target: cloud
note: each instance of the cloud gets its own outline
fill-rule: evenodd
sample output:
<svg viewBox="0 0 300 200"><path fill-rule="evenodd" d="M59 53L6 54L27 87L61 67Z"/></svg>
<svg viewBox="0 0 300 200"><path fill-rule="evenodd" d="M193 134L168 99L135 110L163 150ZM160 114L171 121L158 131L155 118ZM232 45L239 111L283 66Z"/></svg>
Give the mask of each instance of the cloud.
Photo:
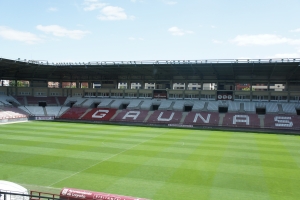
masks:
<svg viewBox="0 0 300 200"><path fill-rule="evenodd" d="M41 31L48 34L51 34L58 37L68 37L72 39L80 39L85 36L85 35L89 33L88 31L76 30L67 30L66 28L56 25L52 25L46 26L38 25L36 28Z"/></svg>
<svg viewBox="0 0 300 200"><path fill-rule="evenodd" d="M101 9L101 15L99 16L98 17L99 20L121 20L134 19L134 16L128 16L125 12L123 8L114 6L107 6Z"/></svg>
<svg viewBox="0 0 300 200"><path fill-rule="evenodd" d="M175 26L168 29L168 30L172 35L177 36L182 36L186 34L191 34L195 32L191 31L185 30L179 28Z"/></svg>
<svg viewBox="0 0 300 200"><path fill-rule="evenodd" d="M106 21L113 20L124 20L133 19L136 17L132 16L128 16L125 12L123 8L115 6L111 6L106 3L99 2L98 0L84 0L84 1L83 5L86 7L82 8L86 11L89 11L100 10L100 14L97 18L100 20ZM130 1L133 2L137 2L136 0Z"/></svg>
<svg viewBox="0 0 300 200"><path fill-rule="evenodd" d="M296 48L296 52L292 53L279 53L272 56L269 56L269 58L299 58L300 56L300 48Z"/></svg>
<svg viewBox="0 0 300 200"><path fill-rule="evenodd" d="M263 46L280 44L299 45L300 43L300 39L292 39L271 34L261 34L257 35L239 35L237 36L233 39L230 41L232 42L239 46L255 45L259 45Z"/></svg>
<svg viewBox="0 0 300 200"><path fill-rule="evenodd" d="M300 28L297 29L291 30L289 31L291 32L300 32Z"/></svg>
<svg viewBox="0 0 300 200"><path fill-rule="evenodd" d="M47 9L49 10L47 11L54 12L58 11L58 9L54 7L51 7Z"/></svg>
<svg viewBox="0 0 300 200"><path fill-rule="evenodd" d="M0 37L4 38L4 39L17 41L26 43L27 44L34 44L38 43L42 41L42 39L34 34L33 34L29 32L18 31L4 26L0 26Z"/></svg>
<svg viewBox="0 0 300 200"><path fill-rule="evenodd" d="M83 4L85 6L84 9L86 11L91 11L95 10L100 9L107 5L106 3L102 3L97 0L85 0Z"/></svg>

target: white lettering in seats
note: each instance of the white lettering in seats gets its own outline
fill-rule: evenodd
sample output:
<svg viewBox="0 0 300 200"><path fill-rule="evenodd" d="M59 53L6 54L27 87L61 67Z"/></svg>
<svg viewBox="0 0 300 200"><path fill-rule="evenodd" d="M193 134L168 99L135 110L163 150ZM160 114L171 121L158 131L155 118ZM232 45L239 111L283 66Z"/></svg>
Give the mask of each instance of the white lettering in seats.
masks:
<svg viewBox="0 0 300 200"><path fill-rule="evenodd" d="M163 112L161 112L157 119L159 121L171 121L174 115L174 113L173 111L169 118L161 118L161 117L163 114Z"/></svg>
<svg viewBox="0 0 300 200"><path fill-rule="evenodd" d="M293 122L289 121L290 119L291 121L291 117L283 116L276 116L275 118L274 116L274 121L279 123L275 123L275 126L280 127L293 127Z"/></svg>
<svg viewBox="0 0 300 200"><path fill-rule="evenodd" d="M139 115L140 115L140 111L130 111L126 113L122 119L131 118L133 118L133 120L136 120Z"/></svg>
<svg viewBox="0 0 300 200"><path fill-rule="evenodd" d="M204 117L199 113L197 113L194 118L193 122L196 123L197 121L198 116L204 123L209 123L211 114L208 114L205 120Z"/></svg>
<svg viewBox="0 0 300 200"><path fill-rule="evenodd" d="M101 118L105 117L108 112L109 114L109 110L97 110L92 116L92 118ZM100 114L98 116L98 113L102 113Z"/></svg>
<svg viewBox="0 0 300 200"><path fill-rule="evenodd" d="M246 125L249 125L250 123L249 116L247 115L234 115L233 120L233 124L236 124L238 122L246 123Z"/></svg>

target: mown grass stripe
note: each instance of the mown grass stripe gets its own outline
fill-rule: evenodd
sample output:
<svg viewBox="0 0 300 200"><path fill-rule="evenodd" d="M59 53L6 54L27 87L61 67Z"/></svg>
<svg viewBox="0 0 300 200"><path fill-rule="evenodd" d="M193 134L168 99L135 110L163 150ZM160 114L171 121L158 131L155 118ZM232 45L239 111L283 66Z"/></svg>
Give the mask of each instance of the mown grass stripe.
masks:
<svg viewBox="0 0 300 200"><path fill-rule="evenodd" d="M9 124L1 126L0 133L0 178L32 186L37 185L42 188L57 182L55 188L71 187L157 199L235 199L296 199L299 195L298 188L300 177L300 136L217 131L203 130L193 130L147 127L121 126L97 124L85 124L50 122L31 122L29 123Z"/></svg>

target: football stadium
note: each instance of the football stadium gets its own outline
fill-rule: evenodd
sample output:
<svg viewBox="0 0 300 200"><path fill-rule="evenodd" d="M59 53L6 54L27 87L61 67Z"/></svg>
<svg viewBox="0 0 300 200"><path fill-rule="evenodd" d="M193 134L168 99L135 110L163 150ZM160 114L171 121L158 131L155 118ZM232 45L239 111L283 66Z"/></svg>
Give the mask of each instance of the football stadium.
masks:
<svg viewBox="0 0 300 200"><path fill-rule="evenodd" d="M53 63L45 61L0 58L0 157L0 179L22 185L29 192L17 195L12 190L0 188L1 200L22 198L41 199L170 199L299 199L300 169L300 59L245 59L201 60L167 60L71 62Z"/></svg>
<svg viewBox="0 0 300 200"><path fill-rule="evenodd" d="M0 20L0 200L300 200L300 51L299 0L266 0L262 1L244 0L81 0L0 0L1 15Z"/></svg>

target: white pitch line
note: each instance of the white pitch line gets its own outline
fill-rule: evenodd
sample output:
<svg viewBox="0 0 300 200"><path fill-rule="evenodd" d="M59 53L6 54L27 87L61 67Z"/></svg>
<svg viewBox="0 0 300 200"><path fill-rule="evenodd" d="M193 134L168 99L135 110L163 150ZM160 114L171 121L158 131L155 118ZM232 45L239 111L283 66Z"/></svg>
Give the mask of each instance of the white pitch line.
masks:
<svg viewBox="0 0 300 200"><path fill-rule="evenodd" d="M99 162L92 165L88 167L87 167L84 169L72 174L49 185L47 186L50 187L60 182L72 177L73 176L74 176L82 172L99 164L110 159L123 153L129 150L150 140L151 140L156 137L161 135L167 132L162 132L162 133L153 137L149 138L149 139L135 145L118 153L119 154L115 154L103 160L99 161Z"/></svg>

